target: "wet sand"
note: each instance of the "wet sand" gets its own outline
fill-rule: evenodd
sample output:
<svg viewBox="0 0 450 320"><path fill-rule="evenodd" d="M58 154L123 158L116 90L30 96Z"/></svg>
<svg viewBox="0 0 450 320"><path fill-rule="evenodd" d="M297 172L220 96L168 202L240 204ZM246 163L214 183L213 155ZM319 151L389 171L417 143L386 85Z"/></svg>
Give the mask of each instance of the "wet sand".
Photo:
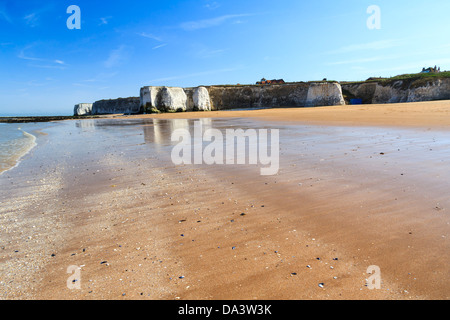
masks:
<svg viewBox="0 0 450 320"><path fill-rule="evenodd" d="M63 122L42 130L47 135L37 135L37 145L19 166L0 176L1 201L0 299L364 299L449 299L450 293L449 266L449 235L450 139L448 102L381 106L383 110L367 106L336 108L294 109L177 114ZM203 118L204 125L223 130L229 127L280 129L280 172L273 176L260 176L258 166L244 165L173 165L170 159L170 133L176 127L191 127L196 118ZM367 268L372 265L380 266L382 283L381 289L369 290ZM80 290L67 288L69 266L81 267Z"/></svg>

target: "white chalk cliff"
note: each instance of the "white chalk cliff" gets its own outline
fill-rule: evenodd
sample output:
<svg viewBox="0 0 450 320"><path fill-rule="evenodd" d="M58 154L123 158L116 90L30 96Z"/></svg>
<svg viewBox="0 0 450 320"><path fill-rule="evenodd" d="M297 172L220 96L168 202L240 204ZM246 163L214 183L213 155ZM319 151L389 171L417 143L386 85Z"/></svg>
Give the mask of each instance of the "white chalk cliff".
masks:
<svg viewBox="0 0 450 320"><path fill-rule="evenodd" d="M194 90L193 96L194 108L194 109L200 111L211 111L211 103L209 94L208 90L204 87L199 87Z"/></svg>
<svg viewBox="0 0 450 320"><path fill-rule="evenodd" d="M81 103L74 106L74 115L77 116L90 115L92 114L92 110L93 104L91 103Z"/></svg>
<svg viewBox="0 0 450 320"><path fill-rule="evenodd" d="M179 111L189 111L191 108L188 107L188 99L186 94L183 88L175 87L161 87L147 86L140 89L140 103L142 108L149 109L155 109L162 112Z"/></svg>
<svg viewBox="0 0 450 320"><path fill-rule="evenodd" d="M324 106L345 105L345 101L343 97L341 85L337 83L311 83L309 87L305 106L307 107Z"/></svg>
<svg viewBox="0 0 450 320"><path fill-rule="evenodd" d="M187 96L185 92L182 88L174 87L162 87L160 94L160 100L157 106L158 110L163 111L187 111Z"/></svg>
<svg viewBox="0 0 450 320"><path fill-rule="evenodd" d="M147 107L151 107L156 108L158 103L158 95L163 87L147 86L140 89L140 100L141 106Z"/></svg>
<svg viewBox="0 0 450 320"><path fill-rule="evenodd" d="M386 84L376 82L352 84L344 84L343 88L355 97L363 100L363 103L370 104L402 103L407 102L414 102L438 100L450 100L450 79L445 78L443 79L431 79L427 81L420 80L418 81L411 81L399 80Z"/></svg>
<svg viewBox="0 0 450 320"><path fill-rule="evenodd" d="M189 111L196 110L203 111L232 109L294 107L338 106L345 105L343 90L347 100L361 99L363 104L414 102L436 100L450 100L450 78L443 78L425 79L387 80L344 83L332 82L302 82L267 85L228 85L187 88L155 86L147 86L140 89L140 98L129 98L97 101L93 104L80 104L75 106L74 115L124 113Z"/></svg>

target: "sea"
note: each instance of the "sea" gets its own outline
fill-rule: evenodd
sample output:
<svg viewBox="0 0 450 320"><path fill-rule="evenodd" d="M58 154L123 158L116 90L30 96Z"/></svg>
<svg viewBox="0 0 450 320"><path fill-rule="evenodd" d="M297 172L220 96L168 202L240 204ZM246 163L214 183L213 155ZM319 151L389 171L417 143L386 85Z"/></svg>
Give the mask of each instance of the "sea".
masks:
<svg viewBox="0 0 450 320"><path fill-rule="evenodd" d="M6 171L18 165L21 159L36 146L36 136L32 134L33 130L36 130L36 124L24 124L4 123L0 123L0 175Z"/></svg>

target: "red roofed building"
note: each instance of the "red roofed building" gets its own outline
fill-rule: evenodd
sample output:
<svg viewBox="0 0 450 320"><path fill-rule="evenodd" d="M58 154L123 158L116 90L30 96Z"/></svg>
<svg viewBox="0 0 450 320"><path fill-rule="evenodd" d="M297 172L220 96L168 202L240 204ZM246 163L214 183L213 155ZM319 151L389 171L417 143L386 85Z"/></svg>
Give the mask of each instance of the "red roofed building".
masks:
<svg viewBox="0 0 450 320"><path fill-rule="evenodd" d="M261 81L260 81L255 84L259 85L263 85L280 84L285 84L285 81L282 79L275 80L277 79L271 80L267 80L264 78L262 78Z"/></svg>

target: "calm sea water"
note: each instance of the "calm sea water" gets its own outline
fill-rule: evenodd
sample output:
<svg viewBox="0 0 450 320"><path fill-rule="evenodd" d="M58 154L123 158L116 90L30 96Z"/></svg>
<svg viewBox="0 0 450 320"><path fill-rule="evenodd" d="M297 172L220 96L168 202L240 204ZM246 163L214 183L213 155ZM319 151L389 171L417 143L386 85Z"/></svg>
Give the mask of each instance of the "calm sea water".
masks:
<svg viewBox="0 0 450 320"><path fill-rule="evenodd" d="M26 124L18 124L0 123L0 174L16 166L22 157L30 151L36 144L36 137L30 133L34 127Z"/></svg>

